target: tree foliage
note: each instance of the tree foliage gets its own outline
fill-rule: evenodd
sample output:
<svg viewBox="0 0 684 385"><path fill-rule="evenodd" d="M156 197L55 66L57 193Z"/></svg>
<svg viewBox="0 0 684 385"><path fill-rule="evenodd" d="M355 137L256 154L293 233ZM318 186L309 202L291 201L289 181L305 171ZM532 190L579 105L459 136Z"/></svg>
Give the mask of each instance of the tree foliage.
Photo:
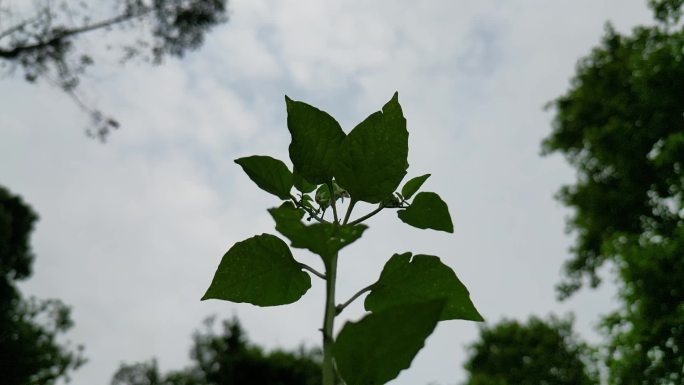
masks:
<svg viewBox="0 0 684 385"><path fill-rule="evenodd" d="M43 80L54 84L62 89L90 114L94 129L89 132L103 140L111 130L118 128L119 122L86 104L77 96L76 89L87 70L97 62L103 51L117 51L118 59L122 62L137 58L159 65L166 56L180 57L201 46L208 31L227 20L226 0L113 0L103 4L99 2L38 0L33 2L33 7L20 3L4 7L0 3L0 68L6 74L12 74L19 70L28 82ZM85 35L97 35L99 45L91 46L81 38Z"/></svg>
<svg viewBox="0 0 684 385"><path fill-rule="evenodd" d="M15 286L16 281L28 278L31 274L31 267L34 257L30 245L30 235L37 217L33 211L20 197L13 195L5 188L0 185L0 303L9 303L17 294Z"/></svg>
<svg viewBox="0 0 684 385"><path fill-rule="evenodd" d="M205 329L194 334L190 355L192 362L190 366L184 369L161 373L155 360L133 364L122 364L113 377L111 385L247 385L258 384L281 385L320 385L320 351L301 348L294 353L280 350L266 352L261 348L250 343L243 329L237 319L224 321L222 332L218 335L213 327L214 321L211 317L205 323Z"/></svg>
<svg viewBox="0 0 684 385"><path fill-rule="evenodd" d="M674 23L678 22L681 17L682 13L682 7L684 4L684 0L649 0L649 6L653 9L655 16L659 21L667 23Z"/></svg>
<svg viewBox="0 0 684 385"><path fill-rule="evenodd" d="M609 26L600 45L580 61L569 91L553 103L556 114L553 131L543 144L545 153L561 152L578 172L577 182L560 190L559 198L575 211L568 224L577 236L572 258L565 266L566 280L559 287L561 296L566 297L578 290L588 278L592 287L599 285L598 268L610 260L617 272L621 308L604 319L603 327L609 338L609 357L610 381L614 384L671 384L684 382L684 287L681 280L684 264L684 112L684 27L675 25L681 13L682 0L649 1L660 22L652 26L635 28L630 35L622 35Z"/></svg>
<svg viewBox="0 0 684 385"><path fill-rule="evenodd" d="M684 226L680 226L674 233L658 242L641 242L635 240L622 247L617 269L619 273L618 285L622 307L605 318L600 326L608 337L606 364L609 369L612 384L666 385L684 383L684 283Z"/></svg>
<svg viewBox="0 0 684 385"><path fill-rule="evenodd" d="M68 308L59 300L40 300L33 298L25 299L16 286L16 281L28 278L31 274L33 255L30 245L30 234L37 217L33 210L19 198L0 185L0 358L0 372L3 385L51 385L62 379L68 379L70 373L84 363L80 347L74 347L67 343L62 343L60 337L73 326Z"/></svg>
<svg viewBox="0 0 684 385"><path fill-rule="evenodd" d="M552 104L556 110L553 133L544 141L544 152L562 152L579 173L576 184L561 189L560 199L576 212L569 225L578 234L574 259L565 266L570 280L565 288L570 292L580 287L582 276L589 276L594 286L598 283L597 268L620 252L621 246L632 241L651 242L671 235L682 223L681 211L684 207L683 163L684 159L684 95L681 91L684 87L684 31L670 33L658 27L635 29L633 36L622 36L609 27L601 46L581 61L569 92ZM637 234L640 239L626 239Z"/></svg>
<svg viewBox="0 0 684 385"><path fill-rule="evenodd" d="M598 376L592 363L591 350L572 333L572 320L552 318L546 321L532 316L526 323L506 320L490 327L481 327L479 339L469 347L469 357L464 365L469 375L464 385L588 385L598 384Z"/></svg>

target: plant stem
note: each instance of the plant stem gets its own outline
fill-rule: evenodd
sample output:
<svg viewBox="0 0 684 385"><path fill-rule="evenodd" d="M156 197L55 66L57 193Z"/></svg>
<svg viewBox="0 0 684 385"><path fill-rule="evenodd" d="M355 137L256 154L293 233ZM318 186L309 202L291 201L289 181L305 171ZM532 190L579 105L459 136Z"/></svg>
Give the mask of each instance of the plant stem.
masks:
<svg viewBox="0 0 684 385"><path fill-rule="evenodd" d="M322 385L335 385L335 371L332 353L334 341L333 337L334 319L336 314L335 301L335 291L337 263L338 254L336 253L327 260L326 267L326 299L323 328L323 358L322 373L323 381Z"/></svg>
<svg viewBox="0 0 684 385"><path fill-rule="evenodd" d="M334 192L333 183L331 182L327 184L329 190L330 200L330 206L332 206L334 219L334 223L339 223L338 215L336 207L336 200L334 194Z"/></svg>
<svg viewBox="0 0 684 385"><path fill-rule="evenodd" d="M348 222L353 209L357 201L355 199L351 199L349 206L346 213L345 217L343 221L343 225L346 225Z"/></svg>

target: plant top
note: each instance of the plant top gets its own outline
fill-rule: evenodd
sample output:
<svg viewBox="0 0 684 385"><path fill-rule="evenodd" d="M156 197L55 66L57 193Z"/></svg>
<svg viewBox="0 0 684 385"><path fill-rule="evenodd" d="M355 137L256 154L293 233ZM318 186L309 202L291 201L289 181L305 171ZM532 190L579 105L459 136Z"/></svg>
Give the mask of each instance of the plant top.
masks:
<svg viewBox="0 0 684 385"><path fill-rule="evenodd" d="M346 134L335 119L327 113L303 102L293 100L286 96L287 124L291 137L289 152L292 170L280 160L262 154L234 160L259 187L284 202L268 210L275 222L275 228L289 243L275 235L264 233L236 243L223 256L210 286L202 299L217 299L263 306L283 305L295 302L311 288L311 274L326 282L326 297L323 325L323 385L339 384L339 377L348 385L379 385L394 379L400 371L408 367L439 321L457 319L479 321L483 319L470 300L468 291L453 271L436 256L398 253L389 258L377 281L362 289L345 302L335 303L338 252L361 237L369 227L361 223L385 209L394 209L402 222L417 228L453 233L453 225L447 205L436 192L418 192L431 174L416 176L399 187L408 171L408 137L407 125L396 92L380 111L373 113ZM351 302L368 292L364 306L368 312L360 321L346 323L337 335L333 337L334 321ZM321 257L325 270L321 272L295 259L290 247L308 250ZM352 220L352 213L358 201L378 206L372 211ZM344 216L339 212L346 197L349 201Z"/></svg>

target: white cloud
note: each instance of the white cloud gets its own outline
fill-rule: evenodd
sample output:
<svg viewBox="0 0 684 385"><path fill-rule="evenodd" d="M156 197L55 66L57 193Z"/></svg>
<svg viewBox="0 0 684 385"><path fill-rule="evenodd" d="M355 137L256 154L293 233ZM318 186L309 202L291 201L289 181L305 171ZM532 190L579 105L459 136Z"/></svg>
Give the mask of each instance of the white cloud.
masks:
<svg viewBox="0 0 684 385"><path fill-rule="evenodd" d="M582 295L565 304L555 303L553 289L570 240L563 233L563 210L551 197L560 184L573 180L570 170L559 158L539 159L539 141L549 130L549 116L540 107L565 90L576 60L598 41L604 21L611 17L622 30L648 17L642 0L551 2L538 0L469 2L323 1L236 1L232 3L232 21L209 38L202 51L158 68L132 67L119 75L109 74L90 86L101 107L112 111L125 125L106 146L87 140L81 134L82 115L56 91L7 81L0 99L2 133L0 175L3 184L26 198L42 216L33 241L38 256L35 276L25 287L35 295L60 297L73 306L76 324L72 339L84 343L91 362L75 375L74 385L106 383L120 360L134 361L159 356L163 368L179 368L186 362L191 332L208 313L238 314L254 341L264 345L293 348L301 342L318 343L323 293L320 283L297 305L266 309L199 300L221 256L232 243L258 233L275 231L265 209L276 202L251 184L231 159L250 154L269 154L286 160L288 139L283 100L284 93L319 106L337 117L347 130L380 107L398 89L411 132L410 175L433 172L425 188L440 193L450 205L456 228L455 236L416 230L399 223L392 213L370 220L371 230L341 258L340 300L376 279L385 259L395 252L409 250L443 256L470 289L475 302L489 320L576 310L580 332L595 339L591 324L610 305L611 289ZM454 321L440 326L412 367L393 384L454 383L463 378L461 346L476 336L475 324ZM342 318L361 316L362 307L355 303ZM319 264L314 256L298 253L308 263Z"/></svg>

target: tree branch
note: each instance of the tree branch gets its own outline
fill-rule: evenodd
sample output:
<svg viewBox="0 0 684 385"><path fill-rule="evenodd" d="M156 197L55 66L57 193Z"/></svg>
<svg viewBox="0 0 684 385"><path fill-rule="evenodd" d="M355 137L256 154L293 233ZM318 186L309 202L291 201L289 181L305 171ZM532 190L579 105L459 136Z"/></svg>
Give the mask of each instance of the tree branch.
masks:
<svg viewBox="0 0 684 385"><path fill-rule="evenodd" d="M34 18L28 19L13 26L5 30L0 32L0 39L1 39L12 34L13 33L22 29L27 25L32 22L36 21L39 18L35 17Z"/></svg>
<svg viewBox="0 0 684 385"><path fill-rule="evenodd" d="M23 53L41 49L53 45L66 38L76 35L92 31L109 27L116 24L147 15L147 14L153 10L150 6L137 13L125 14L98 22L80 27L71 29L65 29L56 33L50 38L46 40L31 44L17 46L11 49L0 49L0 58L13 59ZM21 24L0 33L0 38L13 32L24 26ZM51 30L58 30L58 27Z"/></svg>

